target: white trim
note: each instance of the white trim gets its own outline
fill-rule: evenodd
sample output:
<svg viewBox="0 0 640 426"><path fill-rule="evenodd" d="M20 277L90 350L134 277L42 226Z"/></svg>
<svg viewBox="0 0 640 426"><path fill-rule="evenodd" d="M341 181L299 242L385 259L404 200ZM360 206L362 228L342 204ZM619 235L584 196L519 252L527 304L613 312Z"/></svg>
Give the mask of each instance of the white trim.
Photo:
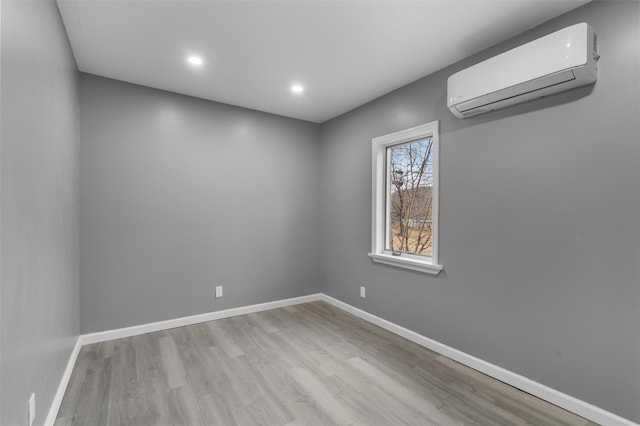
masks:
<svg viewBox="0 0 640 426"><path fill-rule="evenodd" d="M55 422L60 407L74 367L81 348L83 344L81 335L77 339L66 366L55 394L48 413L44 423L45 426L53 426Z"/></svg>
<svg viewBox="0 0 640 426"><path fill-rule="evenodd" d="M433 158L434 160L432 165L433 169L432 205L432 265L440 267L440 270L442 270L439 259L439 230L440 226L439 217L439 186L440 176L439 172L440 166L440 158L439 125L439 121L435 121L435 128L433 136Z"/></svg>
<svg viewBox="0 0 640 426"><path fill-rule="evenodd" d="M77 340L66 367L44 425L53 426L80 349L84 345L126 337L240 315L320 300L327 302L366 321L379 326L387 330L496 379L508 384L599 424L611 426L640 426L633 422L624 418L520 375L428 338L415 332L322 293L310 295L208 313L119 329L82 335Z"/></svg>
<svg viewBox="0 0 640 426"><path fill-rule="evenodd" d="M343 310L405 338L411 341L512 386L599 424L611 426L640 426L633 422L610 412L539 383L513 372L485 361L419 334L396 324L326 295L321 293L321 299Z"/></svg>
<svg viewBox="0 0 640 426"><path fill-rule="evenodd" d="M127 337L164 330L179 327L225 318L268 310L288 306L320 300L321 296L319 293L305 296L264 303L234 308L167 320L123 328L87 334L81 336L83 345L96 343L120 338Z"/></svg>
<svg viewBox="0 0 640 426"><path fill-rule="evenodd" d="M96 343L153 332L220 319L305 303L322 300L323 294L318 293L299 297L240 307L179 318L106 331L80 335L77 340L62 377L45 421L44 426L53 426L57 417L62 401L81 347L85 345Z"/></svg>
<svg viewBox="0 0 640 426"><path fill-rule="evenodd" d="M376 262L436 275L444 268L439 263L439 155L439 120L371 139L372 140L372 215L371 252L369 256ZM388 180L386 150L389 146L415 141L429 136L433 142L432 234L432 257L423 259L402 259L398 256L392 256L385 248L385 234L388 223L389 208L386 199Z"/></svg>
<svg viewBox="0 0 640 426"><path fill-rule="evenodd" d="M442 265L429 263L406 256L395 256L384 253L380 254L376 253L370 253L367 255L376 262L403 268L436 275L443 269Z"/></svg>

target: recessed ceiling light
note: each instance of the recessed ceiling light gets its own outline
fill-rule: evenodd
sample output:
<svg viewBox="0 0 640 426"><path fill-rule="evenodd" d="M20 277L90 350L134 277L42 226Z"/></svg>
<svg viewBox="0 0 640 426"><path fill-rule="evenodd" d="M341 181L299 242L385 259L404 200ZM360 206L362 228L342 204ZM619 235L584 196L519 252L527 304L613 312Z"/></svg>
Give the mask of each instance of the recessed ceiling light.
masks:
<svg viewBox="0 0 640 426"><path fill-rule="evenodd" d="M200 57L194 56L189 56L187 60L191 65L198 66L202 65L203 61Z"/></svg>
<svg viewBox="0 0 640 426"><path fill-rule="evenodd" d="M303 92L304 91L304 87L300 85L296 84L291 87L291 91L294 93L298 93L298 94Z"/></svg>

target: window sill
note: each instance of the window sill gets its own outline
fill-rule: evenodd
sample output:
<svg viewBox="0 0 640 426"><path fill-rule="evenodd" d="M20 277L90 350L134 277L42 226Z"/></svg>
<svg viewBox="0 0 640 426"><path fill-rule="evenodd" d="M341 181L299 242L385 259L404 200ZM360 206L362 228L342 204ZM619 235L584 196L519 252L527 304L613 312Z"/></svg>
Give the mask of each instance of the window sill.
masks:
<svg viewBox="0 0 640 426"><path fill-rule="evenodd" d="M387 254L369 253L368 255L375 262L412 270L435 275L439 274L443 269L442 265L427 263L426 262L410 258L404 258L400 256L395 256Z"/></svg>

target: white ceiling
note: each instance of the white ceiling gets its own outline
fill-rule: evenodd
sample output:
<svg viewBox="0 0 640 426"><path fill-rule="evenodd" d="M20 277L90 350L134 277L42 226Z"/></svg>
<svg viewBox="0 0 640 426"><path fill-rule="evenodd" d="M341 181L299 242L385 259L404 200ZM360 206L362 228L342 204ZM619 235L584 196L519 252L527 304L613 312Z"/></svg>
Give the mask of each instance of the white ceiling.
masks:
<svg viewBox="0 0 640 426"><path fill-rule="evenodd" d="M325 121L583 4L590 0L465 0L385 1L299 1L81 0L57 0L79 69L97 75L225 103L315 122ZM186 59L190 55L200 55L205 63L198 68L188 65ZM304 84L305 92L297 95L289 91L293 83Z"/></svg>

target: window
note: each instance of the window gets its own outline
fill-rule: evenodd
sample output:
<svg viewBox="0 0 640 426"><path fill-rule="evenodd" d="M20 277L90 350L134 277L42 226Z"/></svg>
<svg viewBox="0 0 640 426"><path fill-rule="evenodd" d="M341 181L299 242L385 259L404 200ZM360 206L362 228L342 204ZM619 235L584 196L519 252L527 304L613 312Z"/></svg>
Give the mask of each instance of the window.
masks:
<svg viewBox="0 0 640 426"><path fill-rule="evenodd" d="M438 261L438 120L430 123L382 136L373 139L373 183L372 252L368 254L374 261L395 266L433 274L438 274L443 268Z"/></svg>

